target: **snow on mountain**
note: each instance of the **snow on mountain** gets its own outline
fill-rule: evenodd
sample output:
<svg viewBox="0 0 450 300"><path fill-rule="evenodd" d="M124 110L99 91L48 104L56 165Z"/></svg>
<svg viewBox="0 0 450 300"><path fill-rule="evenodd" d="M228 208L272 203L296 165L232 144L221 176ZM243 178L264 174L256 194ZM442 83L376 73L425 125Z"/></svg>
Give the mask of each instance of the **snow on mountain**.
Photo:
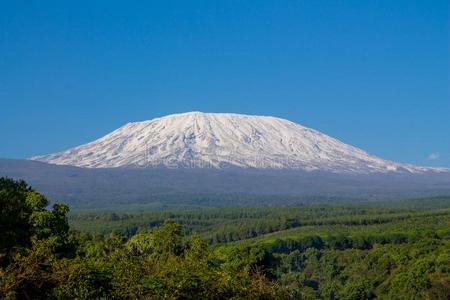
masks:
<svg viewBox="0 0 450 300"><path fill-rule="evenodd" d="M298 169L310 171L315 170L343 173L404 172L419 173L431 171L437 172L442 170L392 162L370 155L362 150L346 144L319 132L284 119L266 116L258 116L224 113L211 113L191 112L171 115L147 121L129 123L95 141L64 151L47 155L33 157L30 159L55 164L94 168L127 167L144 167L163 166L171 168L179 167L218 168L232 167L274 169Z"/></svg>

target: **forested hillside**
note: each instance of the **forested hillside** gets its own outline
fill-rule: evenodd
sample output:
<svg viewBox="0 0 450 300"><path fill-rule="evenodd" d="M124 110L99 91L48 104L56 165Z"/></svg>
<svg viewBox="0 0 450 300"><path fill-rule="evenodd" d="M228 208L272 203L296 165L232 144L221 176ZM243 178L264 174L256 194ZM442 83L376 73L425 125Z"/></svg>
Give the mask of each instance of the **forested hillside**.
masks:
<svg viewBox="0 0 450 300"><path fill-rule="evenodd" d="M126 299L133 298L168 299L430 299L450 299L450 198L419 199L408 201L353 203L326 205L279 206L224 208L192 208L176 211L133 213L93 212L68 215L68 206L56 203L51 210L47 208L47 199L29 187L25 182L2 178L0 184L0 297L10 299Z"/></svg>

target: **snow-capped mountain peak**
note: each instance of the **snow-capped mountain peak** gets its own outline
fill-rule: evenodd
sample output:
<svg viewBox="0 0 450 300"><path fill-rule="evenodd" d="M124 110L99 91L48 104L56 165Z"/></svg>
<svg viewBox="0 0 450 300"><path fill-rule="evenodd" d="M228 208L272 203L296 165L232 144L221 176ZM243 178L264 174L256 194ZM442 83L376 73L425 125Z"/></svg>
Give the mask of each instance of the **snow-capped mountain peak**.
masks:
<svg viewBox="0 0 450 300"><path fill-rule="evenodd" d="M175 114L147 121L129 123L95 141L58 153L34 157L30 159L54 164L69 165L92 168L127 167L150 167L155 166L176 167L223 168L232 166L246 168L319 170L340 173L407 172L417 173L440 170L392 162L370 155L362 150L349 145L319 132L284 119L267 116L259 116L225 113L212 113L190 112L189 113Z"/></svg>

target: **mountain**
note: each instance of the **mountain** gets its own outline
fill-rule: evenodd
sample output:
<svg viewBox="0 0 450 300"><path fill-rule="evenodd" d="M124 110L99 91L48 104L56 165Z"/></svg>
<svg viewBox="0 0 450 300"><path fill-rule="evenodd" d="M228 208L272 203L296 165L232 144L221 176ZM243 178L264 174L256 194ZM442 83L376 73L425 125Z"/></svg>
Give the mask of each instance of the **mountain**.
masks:
<svg viewBox="0 0 450 300"><path fill-rule="evenodd" d="M141 122L129 123L95 141L58 153L34 157L30 159L53 164L92 168L139 167L162 167L174 168L183 167L222 169L232 167L262 169L285 169L311 171L322 171L336 173L354 173L358 174L398 172L407 173L439 172L443 169L420 167L388 161L368 154L362 150L344 143L317 131L283 119L267 116L258 116L224 113L212 113L190 112L191 113L176 114Z"/></svg>
<svg viewBox="0 0 450 300"><path fill-rule="evenodd" d="M58 153L34 157L29 160L0 159L0 175L23 179L48 196L51 201L63 201L73 206L106 208L110 206L137 204L162 206L171 205L179 206L190 205L223 206L227 205L304 203L345 199L393 199L431 196L450 195L450 172L446 169L420 167L383 160L317 131L286 120L274 117L192 112L167 116L143 122L130 123L95 141Z"/></svg>

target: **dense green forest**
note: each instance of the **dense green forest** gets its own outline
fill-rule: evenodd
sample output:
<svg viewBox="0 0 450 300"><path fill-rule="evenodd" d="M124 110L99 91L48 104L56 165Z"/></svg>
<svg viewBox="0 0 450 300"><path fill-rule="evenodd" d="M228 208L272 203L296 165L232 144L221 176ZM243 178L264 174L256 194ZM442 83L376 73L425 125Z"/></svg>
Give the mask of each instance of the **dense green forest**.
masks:
<svg viewBox="0 0 450 300"><path fill-rule="evenodd" d="M407 201L340 203L312 205L212 208L186 208L182 210L135 213L93 212L70 214L67 205L55 204L49 210L46 198L29 187L25 182L0 178L0 297L8 299L131 299L139 298L160 299L436 299L450 299L450 198L415 199Z"/></svg>

